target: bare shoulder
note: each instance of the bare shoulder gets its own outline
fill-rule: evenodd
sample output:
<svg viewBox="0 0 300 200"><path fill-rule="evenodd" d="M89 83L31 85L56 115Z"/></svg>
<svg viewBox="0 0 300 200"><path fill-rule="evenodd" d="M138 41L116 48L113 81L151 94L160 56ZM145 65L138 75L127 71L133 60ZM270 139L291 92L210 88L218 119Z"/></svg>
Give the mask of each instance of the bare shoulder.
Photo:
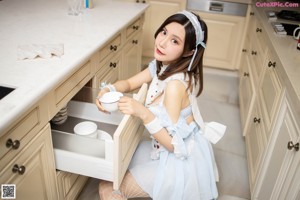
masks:
<svg viewBox="0 0 300 200"><path fill-rule="evenodd" d="M186 89L185 86L181 81L177 80L172 80L168 82L165 90L167 96L168 95L182 96L186 93Z"/></svg>

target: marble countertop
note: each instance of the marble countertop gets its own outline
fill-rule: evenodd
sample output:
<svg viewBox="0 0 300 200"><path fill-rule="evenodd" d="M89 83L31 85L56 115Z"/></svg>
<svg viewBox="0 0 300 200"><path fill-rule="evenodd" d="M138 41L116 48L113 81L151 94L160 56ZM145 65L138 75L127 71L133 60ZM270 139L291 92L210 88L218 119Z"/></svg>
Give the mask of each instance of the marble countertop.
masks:
<svg viewBox="0 0 300 200"><path fill-rule="evenodd" d="M78 16L74 16L68 15L68 9L67 0L9 0L7 1L0 1L0 53L1 57L0 62L0 85L16 88L13 92L0 100L0 133L28 109L55 87L57 83L65 78L102 46L114 35L122 29L136 17L144 12L148 5L112 0L94 0L94 8L90 9L83 9L82 14ZM53 44L63 44L64 48L64 55L60 57L54 57L46 59L41 58L22 60L18 60L17 53L19 45L29 45L32 44L44 45Z"/></svg>
<svg viewBox="0 0 300 200"><path fill-rule="evenodd" d="M300 7L294 8L280 8L276 7L272 8L264 7L254 7L259 12L253 12L258 13L267 35L268 35L269 42L273 47L274 52L276 53L283 67L283 68L278 69L279 75L283 80L285 85L287 86L287 90L292 93L293 97L294 96L300 105L300 98L300 50L297 50L297 41L292 36L288 35L280 35L276 34L271 24L272 21L269 20L266 15L266 11L270 10L275 11L279 11L283 9L295 10L300 11ZM278 22L285 23L291 23L296 24L298 23L289 21L277 19Z"/></svg>

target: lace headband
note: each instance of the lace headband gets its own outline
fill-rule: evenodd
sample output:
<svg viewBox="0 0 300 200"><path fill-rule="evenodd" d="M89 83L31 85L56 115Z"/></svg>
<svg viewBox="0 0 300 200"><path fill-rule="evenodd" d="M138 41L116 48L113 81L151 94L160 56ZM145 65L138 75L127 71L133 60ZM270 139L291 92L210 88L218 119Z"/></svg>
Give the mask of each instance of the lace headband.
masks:
<svg viewBox="0 0 300 200"><path fill-rule="evenodd" d="M196 40L196 48L193 54L193 56L189 65L188 70L189 72L191 68L191 67L198 50L198 45L200 44L204 49L206 46L204 42L203 43L204 39L204 30L203 32L200 24L196 16L192 13L188 11L184 10L180 12L177 13L185 15L189 20L192 24L195 30Z"/></svg>

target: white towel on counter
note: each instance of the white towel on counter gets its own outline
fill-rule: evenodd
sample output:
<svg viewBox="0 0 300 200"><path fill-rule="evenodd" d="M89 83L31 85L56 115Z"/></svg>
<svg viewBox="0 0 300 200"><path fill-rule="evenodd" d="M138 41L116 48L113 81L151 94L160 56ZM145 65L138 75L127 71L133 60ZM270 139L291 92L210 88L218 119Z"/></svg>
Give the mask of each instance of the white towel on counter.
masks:
<svg viewBox="0 0 300 200"><path fill-rule="evenodd" d="M52 57L53 56L61 57L64 53L64 45L62 44L30 44L26 45L19 45L18 48L17 54L18 60L30 59L34 59L38 57L44 58L47 59Z"/></svg>

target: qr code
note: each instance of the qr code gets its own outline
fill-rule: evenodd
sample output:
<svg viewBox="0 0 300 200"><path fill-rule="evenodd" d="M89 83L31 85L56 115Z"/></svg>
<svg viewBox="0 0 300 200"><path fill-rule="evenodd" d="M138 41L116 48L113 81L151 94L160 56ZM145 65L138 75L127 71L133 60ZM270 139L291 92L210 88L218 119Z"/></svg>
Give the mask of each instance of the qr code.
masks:
<svg viewBox="0 0 300 200"><path fill-rule="evenodd" d="M16 185L14 184L2 184L1 187L1 198L4 199L16 199Z"/></svg>

